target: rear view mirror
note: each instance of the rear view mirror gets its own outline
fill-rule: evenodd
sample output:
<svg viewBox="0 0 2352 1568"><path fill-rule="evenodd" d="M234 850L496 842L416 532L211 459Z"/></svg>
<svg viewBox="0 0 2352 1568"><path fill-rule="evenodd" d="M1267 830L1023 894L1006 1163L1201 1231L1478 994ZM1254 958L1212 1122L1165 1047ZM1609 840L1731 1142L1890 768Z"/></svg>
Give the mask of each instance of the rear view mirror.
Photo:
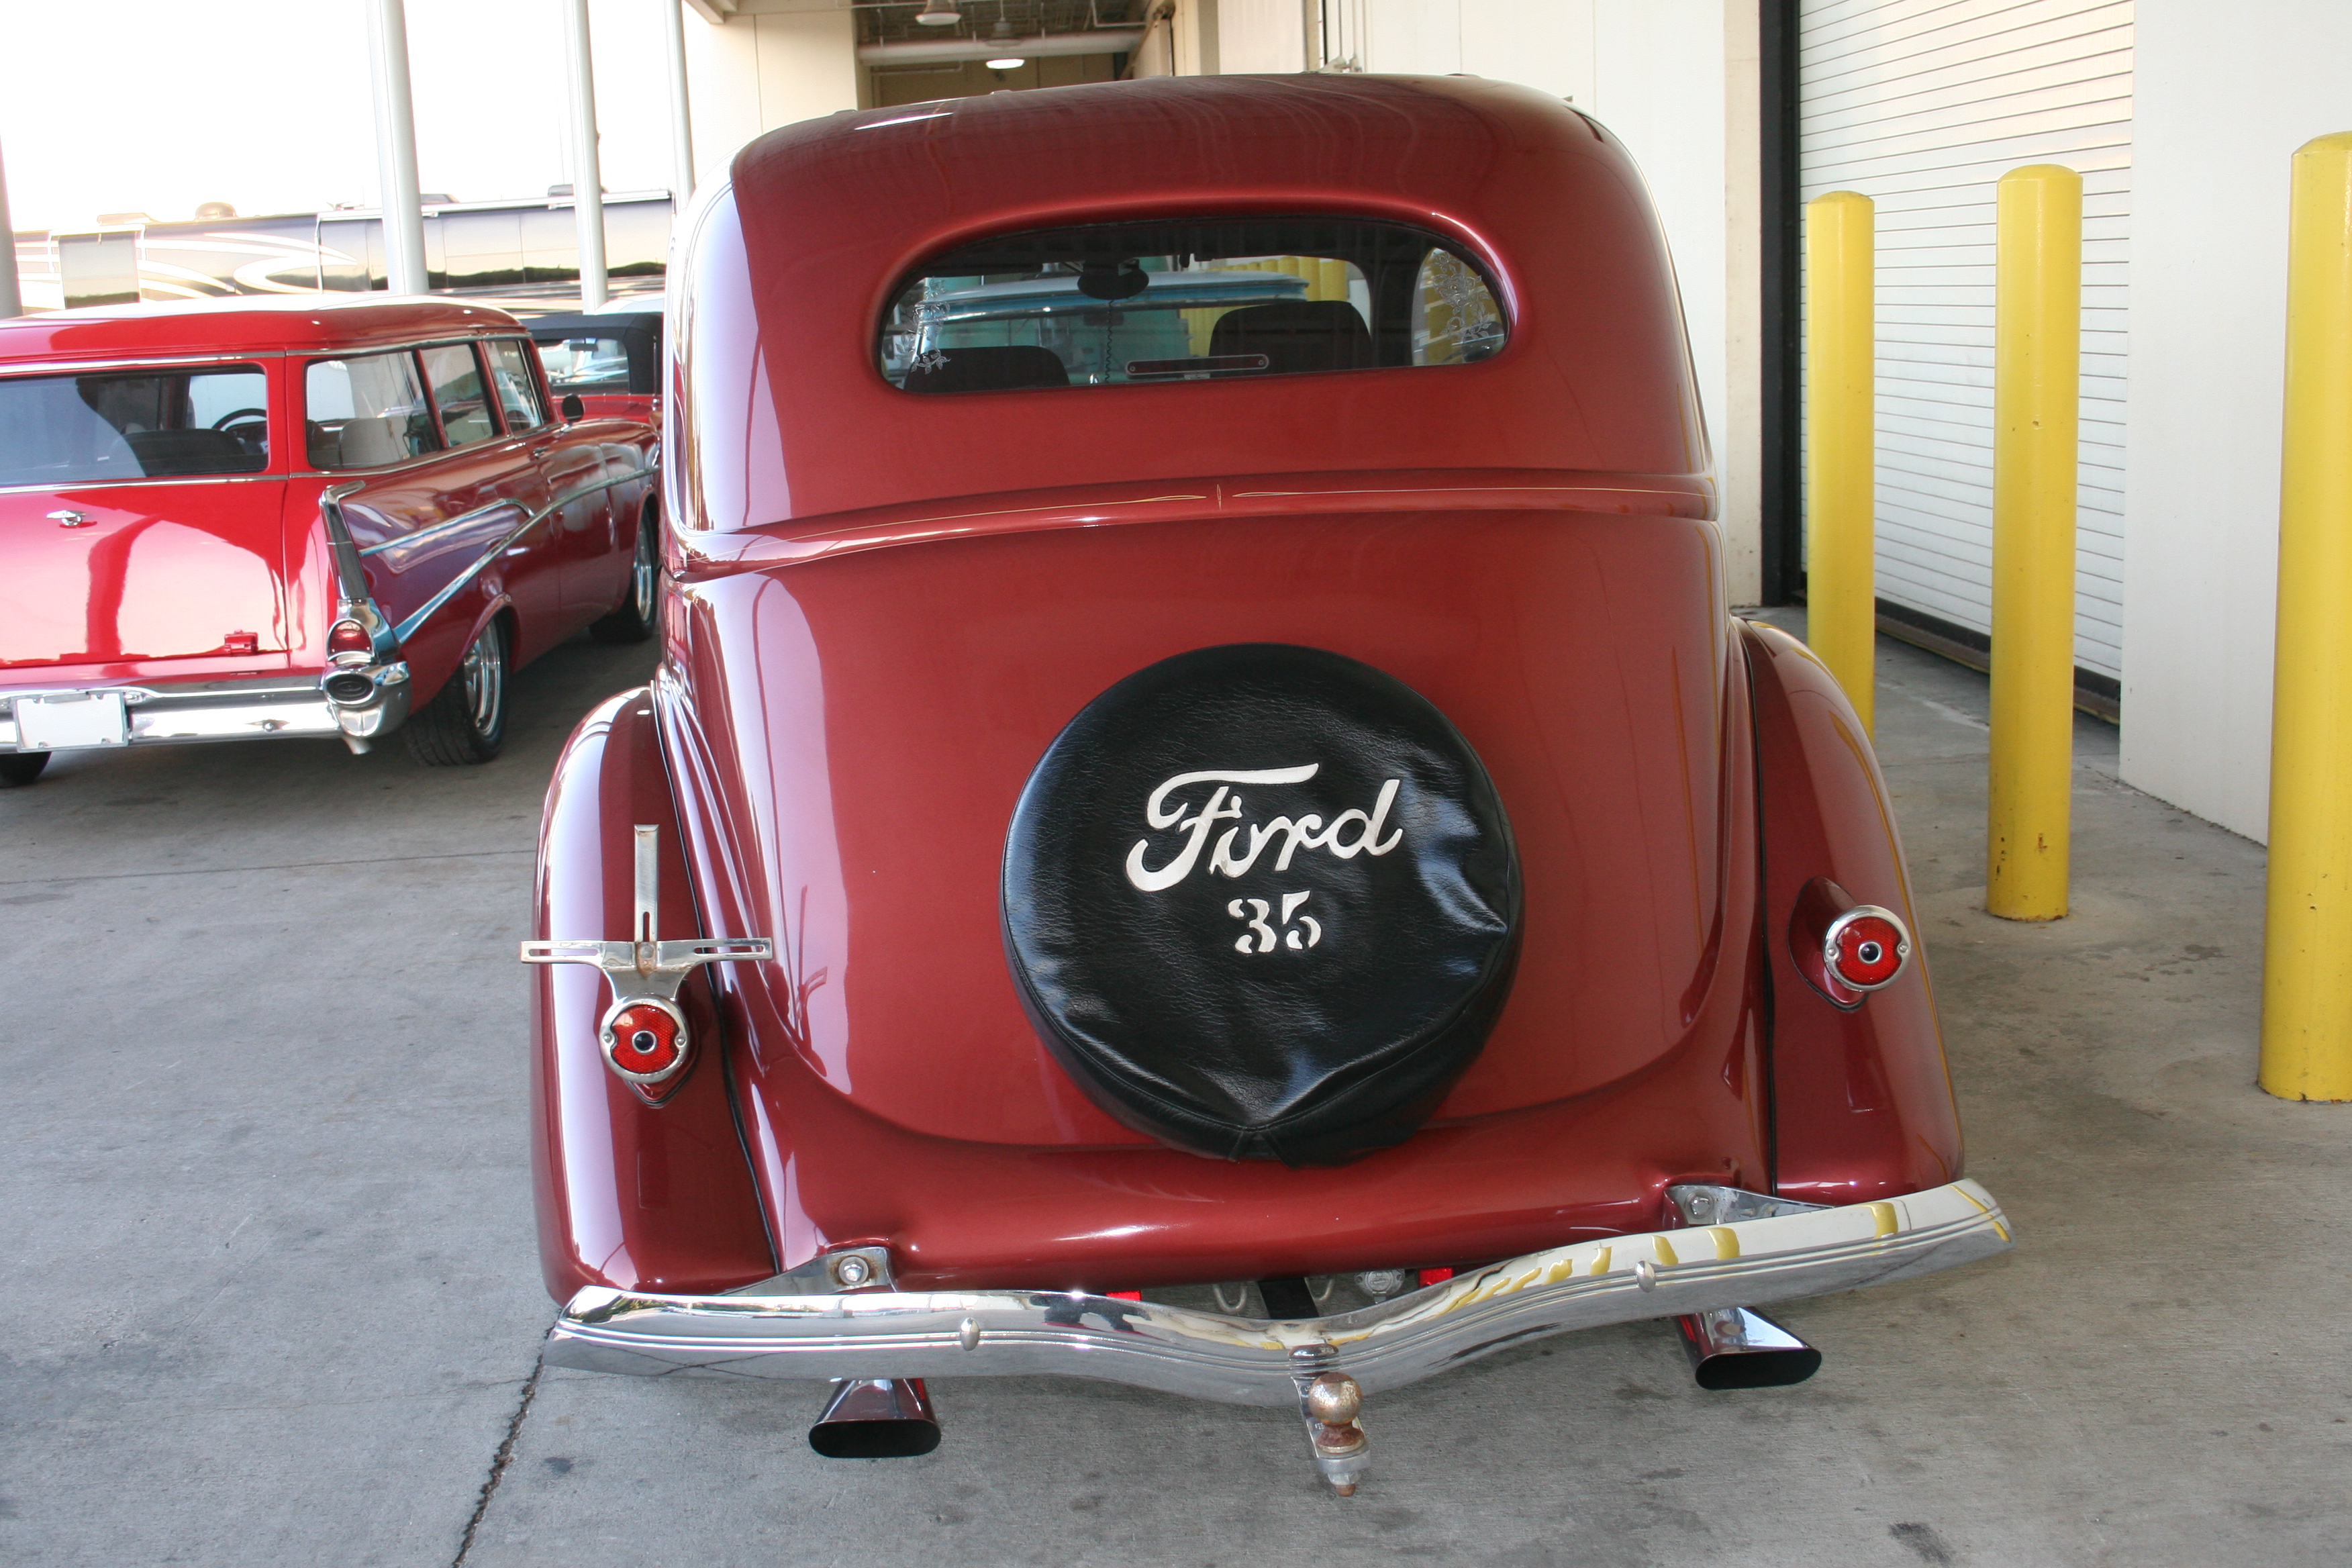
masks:
<svg viewBox="0 0 2352 1568"><path fill-rule="evenodd" d="M568 394L561 400L560 412L564 422L575 422L584 416L584 406L581 398L577 394Z"/></svg>

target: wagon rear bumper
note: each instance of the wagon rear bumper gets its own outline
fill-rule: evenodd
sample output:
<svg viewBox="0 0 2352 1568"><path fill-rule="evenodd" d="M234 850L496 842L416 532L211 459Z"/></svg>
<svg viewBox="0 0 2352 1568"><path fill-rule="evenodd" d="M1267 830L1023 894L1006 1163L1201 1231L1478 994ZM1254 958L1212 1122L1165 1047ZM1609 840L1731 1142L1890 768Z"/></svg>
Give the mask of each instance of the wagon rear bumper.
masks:
<svg viewBox="0 0 2352 1568"><path fill-rule="evenodd" d="M398 727L409 710L409 669L404 661L394 660L348 669L334 667L324 673L220 681L42 687L0 690L0 752L47 749L26 742L17 719L22 703L120 698L120 727L110 735L80 743L101 748L205 742L349 736L365 739L388 734Z"/></svg>
<svg viewBox="0 0 2352 1568"><path fill-rule="evenodd" d="M1580 1243L1491 1265L1374 1307L1316 1320L1262 1321L1069 1291L869 1292L865 1294L670 1296L589 1287L561 1309L547 1351L550 1364L608 1373L814 1380L1056 1374L1100 1379L1228 1403L1280 1405L1297 1402L1302 1378L1335 1369L1351 1374L1367 1392L1404 1385L1511 1345L1579 1329L1818 1295L1916 1276L1990 1256L2012 1245L2000 1206L1972 1180L1880 1202Z"/></svg>

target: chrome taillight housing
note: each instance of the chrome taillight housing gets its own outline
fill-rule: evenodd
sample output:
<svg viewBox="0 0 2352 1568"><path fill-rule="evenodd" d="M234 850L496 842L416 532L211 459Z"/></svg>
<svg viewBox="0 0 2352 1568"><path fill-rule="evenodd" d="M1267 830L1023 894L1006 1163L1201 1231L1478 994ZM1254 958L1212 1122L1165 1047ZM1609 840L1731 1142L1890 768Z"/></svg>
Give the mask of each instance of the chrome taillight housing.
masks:
<svg viewBox="0 0 2352 1568"><path fill-rule="evenodd" d="M1815 878L1801 890L1790 921L1790 940L1792 958L1809 983L1834 1005L1849 1010L1859 1006L1870 993L1892 984L1906 970L1912 952L1911 937L1900 916L1886 908L1857 902L1842 886L1825 878Z"/></svg>

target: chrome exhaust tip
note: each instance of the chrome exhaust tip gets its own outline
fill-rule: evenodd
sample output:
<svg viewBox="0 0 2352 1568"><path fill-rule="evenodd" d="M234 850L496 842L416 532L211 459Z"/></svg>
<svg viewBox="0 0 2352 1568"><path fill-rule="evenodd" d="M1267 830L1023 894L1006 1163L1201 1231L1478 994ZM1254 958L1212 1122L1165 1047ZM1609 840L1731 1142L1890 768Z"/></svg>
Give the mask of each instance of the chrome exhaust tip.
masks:
<svg viewBox="0 0 2352 1568"><path fill-rule="evenodd" d="M834 1393L824 1413L809 1433L810 1446L819 1455L833 1458L882 1458L920 1456L935 1450L940 1442L940 1426L921 1379L845 1379L834 1382Z"/></svg>
<svg viewBox="0 0 2352 1568"><path fill-rule="evenodd" d="M1678 1316L1675 1321L1699 1386L1711 1391L1790 1385L1807 1380L1821 1367L1822 1353L1776 1323L1745 1308L1725 1308L1700 1314Z"/></svg>

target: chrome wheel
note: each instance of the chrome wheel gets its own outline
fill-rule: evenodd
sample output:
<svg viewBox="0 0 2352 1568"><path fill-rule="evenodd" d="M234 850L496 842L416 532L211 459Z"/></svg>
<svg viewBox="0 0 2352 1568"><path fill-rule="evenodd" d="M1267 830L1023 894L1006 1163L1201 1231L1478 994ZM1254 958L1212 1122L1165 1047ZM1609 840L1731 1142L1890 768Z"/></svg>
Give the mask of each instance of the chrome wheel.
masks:
<svg viewBox="0 0 2352 1568"><path fill-rule="evenodd" d="M432 765L470 765L487 762L497 756L502 745L507 715L509 661L504 622L495 620L484 627L462 656L458 666L422 710L413 715L401 731L410 752L419 760Z"/></svg>
<svg viewBox="0 0 2352 1568"><path fill-rule="evenodd" d="M653 626L657 585L657 568L653 518L649 515L641 521L632 576L632 606L638 619L648 626Z"/></svg>
<svg viewBox="0 0 2352 1568"><path fill-rule="evenodd" d="M612 611L589 626L593 639L612 645L642 642L653 635L658 612L659 590L659 522L657 510L649 502L642 510L622 595Z"/></svg>
<svg viewBox="0 0 2352 1568"><path fill-rule="evenodd" d="M466 706L477 734L491 736L501 728L506 669L500 630L495 622L487 627L467 652L461 672Z"/></svg>

